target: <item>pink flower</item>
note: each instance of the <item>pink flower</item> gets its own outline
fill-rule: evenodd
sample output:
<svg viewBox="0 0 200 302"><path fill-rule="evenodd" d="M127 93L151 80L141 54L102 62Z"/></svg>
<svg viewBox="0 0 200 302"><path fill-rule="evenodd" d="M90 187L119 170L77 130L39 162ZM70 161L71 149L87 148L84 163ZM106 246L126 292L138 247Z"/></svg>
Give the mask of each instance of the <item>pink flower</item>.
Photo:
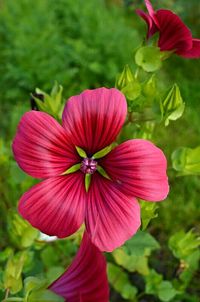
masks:
<svg viewBox="0 0 200 302"><path fill-rule="evenodd" d="M86 232L85 232L79 251L72 263L63 275L57 279L54 283L50 285L49 289L61 296L65 298L67 302L109 302L109 289L107 277L106 272L106 263L105 259L103 255L96 246L92 244Z"/></svg>
<svg viewBox="0 0 200 302"><path fill-rule="evenodd" d="M13 150L15 158L21 168L31 176L44 179L43 181L33 187L21 197L19 204L19 211L23 217L29 221L32 225L48 235L56 235L62 238L72 234L85 222L87 231L93 243L102 251L111 251L121 245L137 231L140 225L140 208L136 197L151 201L157 201L165 199L168 193L168 182L166 174L166 160L161 150L148 141L140 139L130 140L118 146L102 158L98 159L91 157L98 151L109 145L115 140L121 129L126 117L127 111L126 99L121 92L116 89L99 88L94 90L87 90L77 96L73 96L67 102L63 114L62 127L54 118L43 112L32 111L25 113L20 122L16 136L13 143ZM62 175L65 171L80 162L80 169L74 173ZM91 184L87 193L84 182L86 175L91 175ZM77 152L75 146L82 148L87 154L86 158L81 158ZM99 166L105 170L111 179L107 179L99 173Z"/></svg>
<svg viewBox="0 0 200 302"><path fill-rule="evenodd" d="M176 54L186 58L200 58L200 40L193 38L190 30L189 29L176 14L169 10L160 9L155 12L149 0L145 0L146 8L147 6L148 13L138 10L135 12L144 19L147 24L148 28L147 37L148 39L157 32L159 32L159 36L158 45L161 51L174 51Z"/></svg>

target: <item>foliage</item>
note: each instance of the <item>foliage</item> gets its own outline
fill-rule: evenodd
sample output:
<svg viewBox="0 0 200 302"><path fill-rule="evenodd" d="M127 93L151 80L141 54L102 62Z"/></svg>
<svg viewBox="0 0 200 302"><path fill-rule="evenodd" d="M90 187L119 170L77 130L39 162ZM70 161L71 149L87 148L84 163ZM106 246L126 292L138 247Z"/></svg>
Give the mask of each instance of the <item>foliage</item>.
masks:
<svg viewBox="0 0 200 302"><path fill-rule="evenodd" d="M98 1L98 10L95 1L89 0L82 5L82 1L64 0L56 1L50 0L36 0L30 6L30 1L26 0L22 0L15 2L8 0L2 6L0 12L0 72L3 77L1 80L1 84L0 98L1 102L7 100L15 102L21 100L25 100L28 94L34 91L36 85L45 90L49 90L52 86L52 82L56 80L64 87L66 96L70 96L84 89L99 86L100 83L106 86L111 84L116 74L126 61L127 57L127 53L131 53L138 40L136 31L127 25L120 10L111 6L108 10L103 0ZM18 25L16 28L16 20L18 20Z"/></svg>

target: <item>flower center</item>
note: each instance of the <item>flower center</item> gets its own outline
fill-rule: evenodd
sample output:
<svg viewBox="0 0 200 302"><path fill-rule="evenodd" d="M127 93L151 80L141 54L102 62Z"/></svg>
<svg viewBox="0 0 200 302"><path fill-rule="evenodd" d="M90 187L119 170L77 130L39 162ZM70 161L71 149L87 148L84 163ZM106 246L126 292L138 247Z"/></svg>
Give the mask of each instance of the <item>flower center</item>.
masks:
<svg viewBox="0 0 200 302"><path fill-rule="evenodd" d="M89 158L84 158L81 163L81 165L80 169L83 173L88 174L93 174L97 169L97 161L95 159Z"/></svg>

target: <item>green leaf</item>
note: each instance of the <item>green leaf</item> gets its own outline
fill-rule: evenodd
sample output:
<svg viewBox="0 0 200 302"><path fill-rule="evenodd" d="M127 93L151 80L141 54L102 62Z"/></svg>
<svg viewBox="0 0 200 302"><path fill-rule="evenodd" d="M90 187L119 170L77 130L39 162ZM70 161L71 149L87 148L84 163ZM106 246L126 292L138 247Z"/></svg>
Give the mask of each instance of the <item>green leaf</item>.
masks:
<svg viewBox="0 0 200 302"><path fill-rule="evenodd" d="M92 156L92 158L97 159L101 158L107 155L112 149L112 145L110 145L97 152Z"/></svg>
<svg viewBox="0 0 200 302"><path fill-rule="evenodd" d="M125 248L122 247L115 250L114 250L112 254L117 264L121 266L130 272L137 272L142 275L147 275L149 272L148 262L148 258L147 255L142 255L140 256L132 254L131 255L127 253Z"/></svg>
<svg viewBox="0 0 200 302"><path fill-rule="evenodd" d="M58 265L59 261L59 256L55 251L53 247L54 246L48 245L50 246L46 246L42 251L41 254L41 258L44 265L46 265L46 267L49 267L53 265Z"/></svg>
<svg viewBox="0 0 200 302"><path fill-rule="evenodd" d="M61 174L62 175L70 174L75 172L79 170L81 166L81 164L79 163L77 164L76 164L71 167Z"/></svg>
<svg viewBox="0 0 200 302"><path fill-rule="evenodd" d="M160 300L165 302L172 301L172 299L176 296L178 292L177 291L173 286L171 282L167 281L162 281L158 287L158 296Z"/></svg>
<svg viewBox="0 0 200 302"><path fill-rule="evenodd" d="M14 211L9 211L7 220L8 226L8 231L11 239L19 248L23 247L25 248L31 246L39 235L39 234L38 230L32 227L28 222L23 219Z"/></svg>
<svg viewBox="0 0 200 302"><path fill-rule="evenodd" d="M123 247L114 251L113 252L113 256L117 264L121 266L131 272L135 272L136 271L140 273L142 275L147 275L149 272L148 262L148 258L153 250L159 249L160 247L157 241L149 234L145 232L139 231L131 239L127 241Z"/></svg>
<svg viewBox="0 0 200 302"><path fill-rule="evenodd" d="M149 274L145 277L146 284L145 287L145 291L147 294L151 294L156 295L158 291L159 286L161 283L163 279L162 275L158 274L155 270L151 270Z"/></svg>
<svg viewBox="0 0 200 302"><path fill-rule="evenodd" d="M13 249L11 247L7 247L3 250L1 250L0 255L0 262L4 262L4 264L6 260L13 255Z"/></svg>
<svg viewBox="0 0 200 302"><path fill-rule="evenodd" d="M46 274L49 285L50 284L60 276L64 273L64 268L61 266L53 266L49 267L49 268Z"/></svg>
<svg viewBox="0 0 200 302"><path fill-rule="evenodd" d="M85 174L85 189L87 193L88 191L90 186L91 180L91 174L87 174L89 173Z"/></svg>
<svg viewBox="0 0 200 302"><path fill-rule="evenodd" d="M76 145L76 149L80 157L85 158L87 158L87 155L85 151L81 148L77 146Z"/></svg>
<svg viewBox="0 0 200 302"><path fill-rule="evenodd" d="M179 172L179 175L200 175L200 146L197 147L193 149L191 148L181 147L174 151L172 155L172 164L174 169Z"/></svg>
<svg viewBox="0 0 200 302"><path fill-rule="evenodd" d="M133 299L134 299L137 293L137 288L130 283L127 273L125 273L122 269L115 265L111 263L108 263L107 267L108 273L108 278L110 283L115 290L120 293L123 298L128 300Z"/></svg>
<svg viewBox="0 0 200 302"><path fill-rule="evenodd" d="M22 279L21 275L25 260L25 252L20 252L10 257L7 263L3 278L4 283L4 287L5 289L9 288L11 293L14 294L18 292L22 289Z"/></svg>
<svg viewBox="0 0 200 302"><path fill-rule="evenodd" d="M172 121L179 119L182 115L184 111L185 107L185 104L181 96L180 90L177 84L174 84L172 88L169 90L164 98L160 103L160 108L162 116L162 120L163 118L165 122L165 126L168 126L170 120L174 120Z"/></svg>
<svg viewBox="0 0 200 302"><path fill-rule="evenodd" d="M31 293L28 297L27 302L59 302L64 302L65 300L65 299L57 295L53 292L49 290L45 289L43 290L35 291L31 292Z"/></svg>
<svg viewBox="0 0 200 302"><path fill-rule="evenodd" d="M158 215L156 211L157 211L158 207L157 203L152 203L140 200L141 212L142 226L142 230L145 230L152 219L156 218Z"/></svg>
<svg viewBox="0 0 200 302"><path fill-rule="evenodd" d="M161 68L162 64L162 55L159 48L158 47L150 46L145 46L138 49L135 55L135 60L137 65L143 68L145 71L150 72L154 72Z"/></svg>
<svg viewBox="0 0 200 302"><path fill-rule="evenodd" d="M169 238L169 247L173 253L176 258L180 259L184 259L196 250L200 245L200 237L199 237L191 230L186 233L182 230L178 232L177 232Z"/></svg>
<svg viewBox="0 0 200 302"><path fill-rule="evenodd" d="M97 171L104 177L110 180L111 179L105 170L99 165L97 165Z"/></svg>
<svg viewBox="0 0 200 302"><path fill-rule="evenodd" d="M27 297L28 295L28 294L34 290L39 290L44 288L48 285L47 284L46 280L44 280L34 277L27 277L24 281L24 290Z"/></svg>
<svg viewBox="0 0 200 302"><path fill-rule="evenodd" d="M181 273L179 277L184 284L185 289L187 287L196 271L198 271L199 267L200 254L200 250L199 249L190 254L186 257L185 257L184 261L181 261L181 267L183 271Z"/></svg>
<svg viewBox="0 0 200 302"><path fill-rule="evenodd" d="M145 277L146 284L145 288L145 292L148 294L154 295L158 297L159 297L160 300L165 302L170 301L175 297L178 292L173 286L171 282L163 280L163 279L162 275L153 270L151 270L149 274Z"/></svg>
<svg viewBox="0 0 200 302"><path fill-rule="evenodd" d="M125 246L126 249L129 254L133 254L139 256L147 254L150 254L152 251L160 248L160 246L156 239L153 236L146 232L142 231L138 231L130 240L126 241Z"/></svg>

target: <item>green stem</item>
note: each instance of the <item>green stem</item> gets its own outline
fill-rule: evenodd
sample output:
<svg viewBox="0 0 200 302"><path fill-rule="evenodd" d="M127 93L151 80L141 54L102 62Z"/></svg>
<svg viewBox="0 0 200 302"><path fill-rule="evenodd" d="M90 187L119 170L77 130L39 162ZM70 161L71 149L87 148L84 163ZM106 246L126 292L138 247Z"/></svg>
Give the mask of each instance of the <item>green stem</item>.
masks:
<svg viewBox="0 0 200 302"><path fill-rule="evenodd" d="M9 294L10 290L11 289L7 288L5 294L5 299L4 297L5 300L8 299Z"/></svg>
<svg viewBox="0 0 200 302"><path fill-rule="evenodd" d="M141 292L138 296L137 294L137 299L139 299L143 297L144 295L145 297L145 292Z"/></svg>

